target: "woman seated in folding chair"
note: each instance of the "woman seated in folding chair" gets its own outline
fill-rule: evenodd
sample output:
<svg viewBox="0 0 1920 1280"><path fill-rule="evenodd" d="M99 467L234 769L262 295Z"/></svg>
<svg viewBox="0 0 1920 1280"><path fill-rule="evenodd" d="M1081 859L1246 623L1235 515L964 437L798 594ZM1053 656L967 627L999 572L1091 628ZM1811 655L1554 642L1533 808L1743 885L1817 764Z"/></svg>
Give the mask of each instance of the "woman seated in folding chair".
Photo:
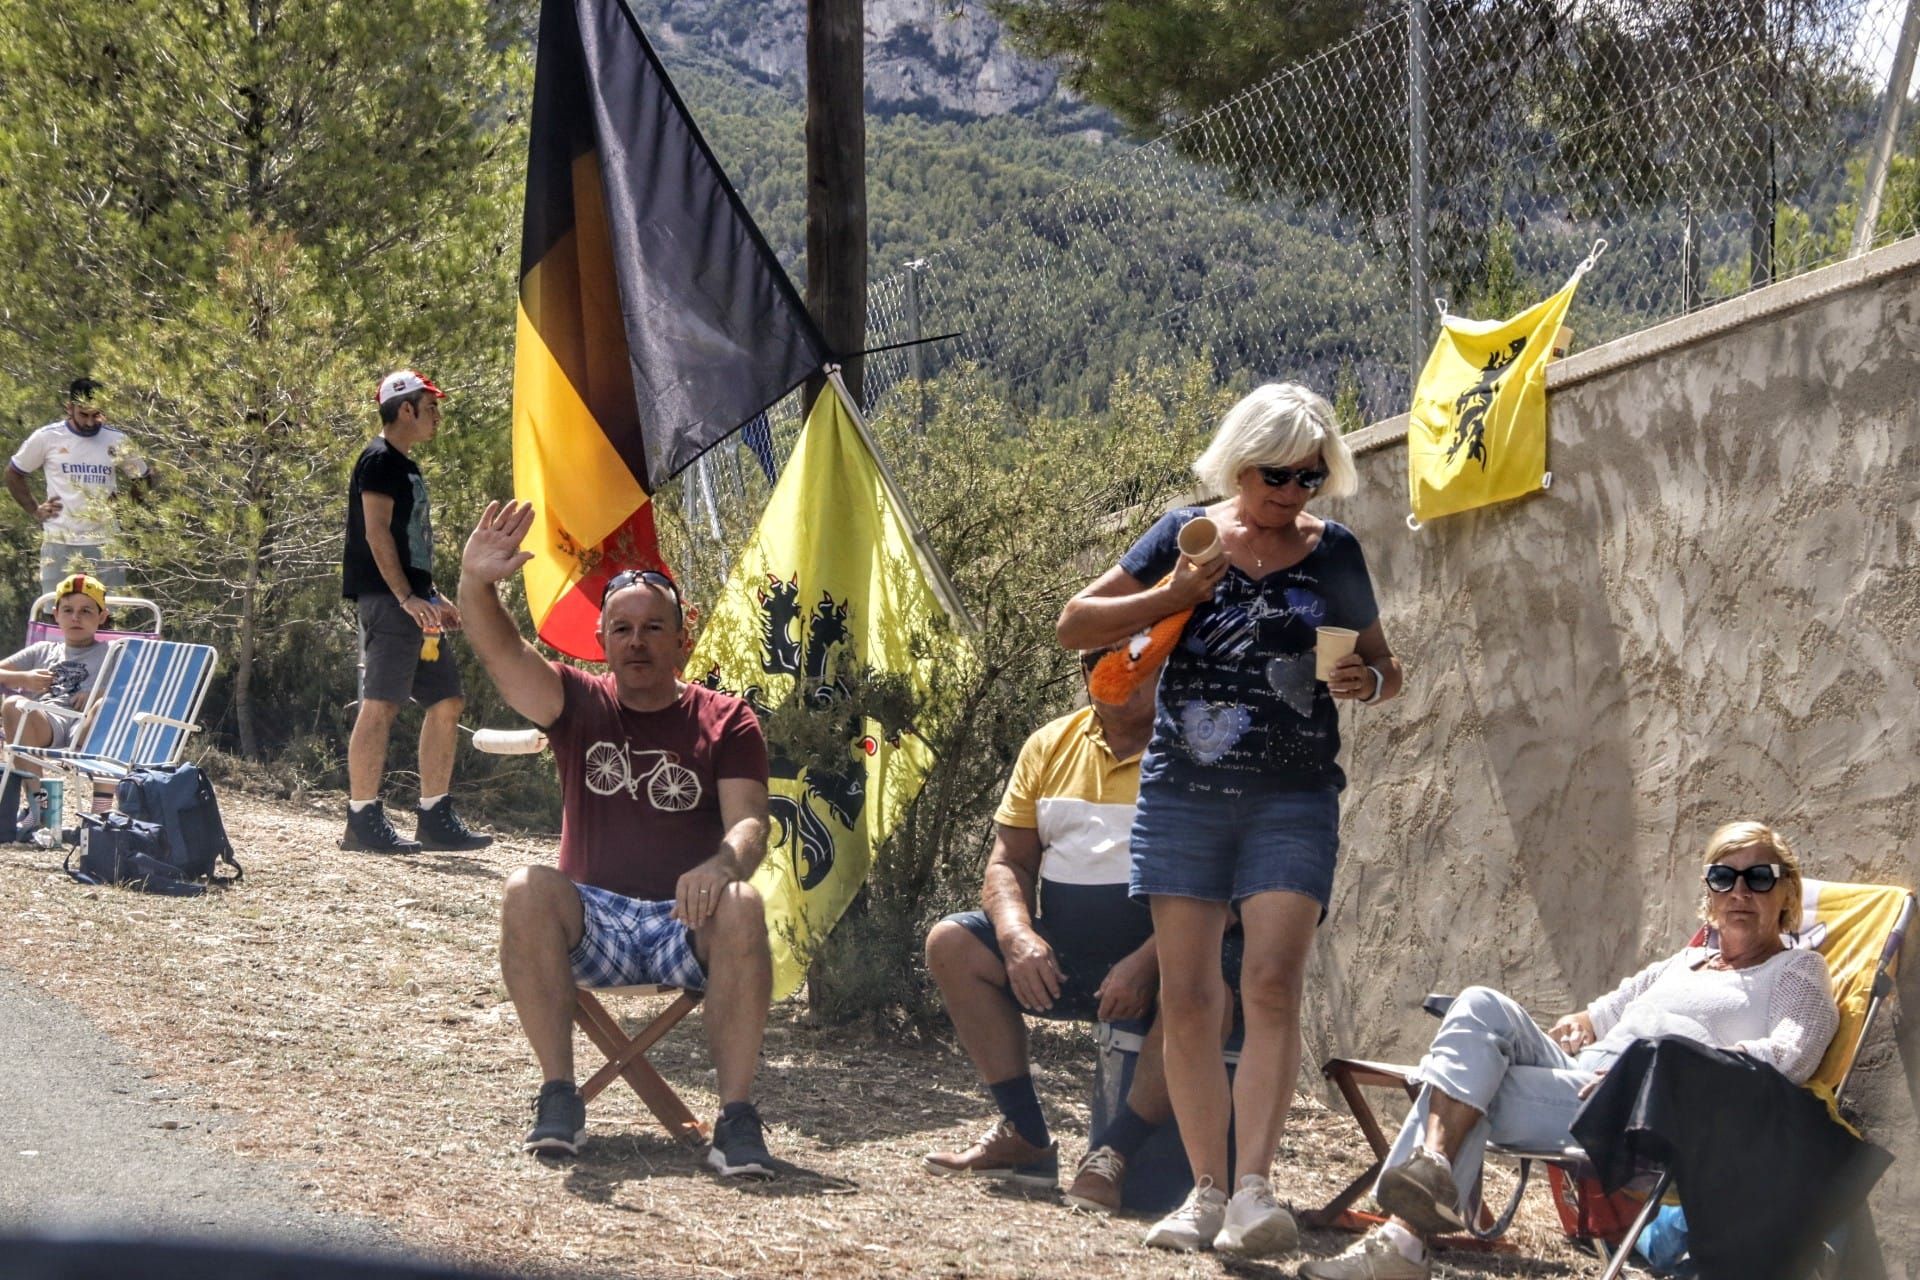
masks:
<svg viewBox="0 0 1920 1280"><path fill-rule="evenodd" d="M97 579L78 572L62 580L56 589L54 615L62 638L31 644L0 662L0 685L12 691L0 705L0 729L8 746L66 748L77 738L84 708L103 667L109 646L97 640L97 633L107 619L105 586ZM17 827L21 837L41 824L42 793L35 784ZM10 770L37 780L40 766L24 760L9 761Z"/></svg>
<svg viewBox="0 0 1920 1280"><path fill-rule="evenodd" d="M1424 1237L1464 1229L1487 1142L1546 1148L1574 1145L1570 1125L1613 1062L1636 1040L1673 1035L1747 1055L1775 1068L1798 1085L1813 1076L1840 1021L1824 959L1817 951L1786 947L1782 934L1798 927L1802 910L1802 877L1797 857L1781 834L1756 821L1722 825L1705 848L1703 920L1718 932L1718 947L1689 947L1640 971L1582 1011L1568 1014L1543 1033L1519 1004L1495 990L1470 987L1452 1002L1421 1066L1422 1089L1389 1154L1373 1194L1391 1219L1338 1257L1306 1264L1298 1273L1309 1280L1423 1280L1429 1273Z"/></svg>

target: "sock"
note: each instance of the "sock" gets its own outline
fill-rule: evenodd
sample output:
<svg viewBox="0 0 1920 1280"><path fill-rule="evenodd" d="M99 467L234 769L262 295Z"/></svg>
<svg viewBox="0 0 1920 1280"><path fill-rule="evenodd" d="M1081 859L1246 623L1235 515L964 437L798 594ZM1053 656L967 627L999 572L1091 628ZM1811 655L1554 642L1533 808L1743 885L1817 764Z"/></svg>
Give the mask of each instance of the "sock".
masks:
<svg viewBox="0 0 1920 1280"><path fill-rule="evenodd" d="M1001 1113L1024 1139L1037 1146L1045 1147L1051 1144L1050 1137L1031 1077L1031 1073L988 1086L994 1101Z"/></svg>
<svg viewBox="0 0 1920 1280"><path fill-rule="evenodd" d="M378 803L377 799L369 800L350 800L350 811L354 813L363 812L368 808Z"/></svg>
<svg viewBox="0 0 1920 1280"><path fill-rule="evenodd" d="M1157 1130L1158 1126L1142 1118L1128 1105L1123 1103L1118 1113L1105 1130L1093 1143L1094 1147L1104 1146L1112 1148L1124 1159L1131 1160Z"/></svg>
<svg viewBox="0 0 1920 1280"><path fill-rule="evenodd" d="M1423 1143L1418 1148L1439 1164L1451 1174L1452 1170L1450 1159L1442 1152Z"/></svg>
<svg viewBox="0 0 1920 1280"><path fill-rule="evenodd" d="M728 1119L743 1111L752 1109L752 1103L747 1101L737 1101L724 1104L719 1114L722 1120Z"/></svg>
<svg viewBox="0 0 1920 1280"><path fill-rule="evenodd" d="M1423 1261L1426 1255L1425 1243L1416 1235L1397 1222L1388 1220L1379 1230L1392 1242L1399 1253L1409 1261L1417 1263Z"/></svg>
<svg viewBox="0 0 1920 1280"><path fill-rule="evenodd" d="M540 1092L543 1096L550 1092L558 1091L577 1092L577 1088L574 1081L570 1079L556 1079L544 1082Z"/></svg>
<svg viewBox="0 0 1920 1280"><path fill-rule="evenodd" d="M430 797L422 795L419 800L419 808L424 811L434 808L442 801L446 799L448 792Z"/></svg>

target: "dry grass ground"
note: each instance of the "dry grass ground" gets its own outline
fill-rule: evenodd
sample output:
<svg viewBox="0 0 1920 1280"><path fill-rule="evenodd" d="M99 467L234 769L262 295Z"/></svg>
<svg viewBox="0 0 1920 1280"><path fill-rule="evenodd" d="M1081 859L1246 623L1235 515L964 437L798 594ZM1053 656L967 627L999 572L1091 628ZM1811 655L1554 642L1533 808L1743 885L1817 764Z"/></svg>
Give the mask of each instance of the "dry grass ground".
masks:
<svg viewBox="0 0 1920 1280"><path fill-rule="evenodd" d="M768 1185L720 1186L653 1124L622 1085L591 1110L592 1139L578 1160L547 1163L518 1153L537 1079L493 961L498 883L513 865L554 858L551 840L505 840L479 855L390 860L337 852L340 804L306 806L228 796L224 807L247 874L243 887L189 901L77 886L61 875L56 852L0 845L0 964L69 1001L142 1057L158 1079L230 1117L207 1138L281 1167L325 1207L380 1219L415 1249L474 1266L554 1276L1128 1276L1291 1275L1298 1258L1268 1268L1152 1253L1138 1245L1143 1223L1086 1216L918 1172L921 1152L964 1140L986 1113L965 1060L948 1044L901 1043L863 1032L815 1028L791 1006L774 1012L759 1097L774 1151L796 1170ZM1303 1097L1283 1152L1276 1183L1297 1204L1320 1203L1361 1168L1353 1124ZM1045 1028L1036 1035L1036 1071L1069 1160L1082 1151L1092 1042L1085 1031ZM1448 1255L1436 1275L1581 1275L1594 1269L1559 1239L1545 1195L1532 1191L1515 1234L1532 1259ZM697 1013L654 1057L698 1112L709 1115L713 1101ZM1343 1248L1344 1238L1312 1235L1314 1253Z"/></svg>

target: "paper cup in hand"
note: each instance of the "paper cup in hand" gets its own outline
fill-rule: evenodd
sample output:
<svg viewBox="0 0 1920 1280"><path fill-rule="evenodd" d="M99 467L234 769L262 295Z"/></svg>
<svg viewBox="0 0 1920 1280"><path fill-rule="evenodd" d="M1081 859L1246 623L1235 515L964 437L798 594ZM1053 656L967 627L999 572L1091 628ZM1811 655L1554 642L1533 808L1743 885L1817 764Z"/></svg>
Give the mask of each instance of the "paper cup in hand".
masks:
<svg viewBox="0 0 1920 1280"><path fill-rule="evenodd" d="M1343 658L1355 651L1358 632L1345 628L1324 626L1317 629L1316 650L1316 679L1324 682L1329 680L1335 666Z"/></svg>
<svg viewBox="0 0 1920 1280"><path fill-rule="evenodd" d="M1196 516L1182 527L1177 538L1179 550L1196 564L1208 565L1225 552L1215 522L1204 516Z"/></svg>

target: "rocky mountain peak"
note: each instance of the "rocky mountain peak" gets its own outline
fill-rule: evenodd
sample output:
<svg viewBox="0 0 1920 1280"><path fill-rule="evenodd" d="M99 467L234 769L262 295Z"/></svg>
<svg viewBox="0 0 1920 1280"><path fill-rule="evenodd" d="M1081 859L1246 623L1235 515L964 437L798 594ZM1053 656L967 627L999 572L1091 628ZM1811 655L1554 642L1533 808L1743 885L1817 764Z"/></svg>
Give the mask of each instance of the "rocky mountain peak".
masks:
<svg viewBox="0 0 1920 1280"><path fill-rule="evenodd" d="M981 0L865 0L867 98L871 109L881 115L899 112L977 118L1029 111L1061 95L1056 74L1050 67L1019 55ZM804 81L805 5L798 3L767 4L760 0L654 0L650 33L660 44L678 48L690 45L758 79L777 85Z"/></svg>

